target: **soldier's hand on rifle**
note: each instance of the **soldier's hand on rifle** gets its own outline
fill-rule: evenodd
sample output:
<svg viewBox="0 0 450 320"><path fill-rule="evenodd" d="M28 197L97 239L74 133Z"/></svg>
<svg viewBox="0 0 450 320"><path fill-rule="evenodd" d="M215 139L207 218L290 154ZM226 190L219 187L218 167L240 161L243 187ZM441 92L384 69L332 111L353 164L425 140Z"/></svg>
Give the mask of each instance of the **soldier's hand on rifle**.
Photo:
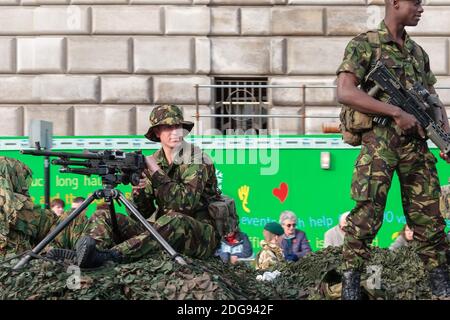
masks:
<svg viewBox="0 0 450 320"><path fill-rule="evenodd" d="M426 134L423 128L420 124L417 124L417 130L421 138L426 139Z"/></svg>
<svg viewBox="0 0 450 320"><path fill-rule="evenodd" d="M399 109L397 113L393 116L394 119L399 128L406 134L414 132L414 130L417 130L419 134L422 138L426 137L425 133L423 129L420 125L416 118L412 115L400 109Z"/></svg>
<svg viewBox="0 0 450 320"><path fill-rule="evenodd" d="M449 122L447 118L447 114L444 107L443 109L442 107L442 118L441 123L440 121L442 127L445 132L450 133L450 127Z"/></svg>
<svg viewBox="0 0 450 320"><path fill-rule="evenodd" d="M145 159L147 167L151 174L152 173L158 171L160 168L157 163L156 160L153 155L151 156L146 156Z"/></svg>
<svg viewBox="0 0 450 320"><path fill-rule="evenodd" d="M138 195L140 191L146 187L147 181L147 180L144 173L143 173L140 180L139 179L139 184L136 186L132 186L132 194L134 195Z"/></svg>

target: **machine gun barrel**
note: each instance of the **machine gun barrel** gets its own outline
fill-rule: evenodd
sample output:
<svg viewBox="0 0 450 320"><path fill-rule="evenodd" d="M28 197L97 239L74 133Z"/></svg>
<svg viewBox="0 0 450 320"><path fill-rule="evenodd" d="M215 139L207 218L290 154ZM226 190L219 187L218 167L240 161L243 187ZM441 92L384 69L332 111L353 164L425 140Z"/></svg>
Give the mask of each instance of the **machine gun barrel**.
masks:
<svg viewBox="0 0 450 320"><path fill-rule="evenodd" d="M60 171L62 173L71 173L83 175L101 175L99 176L105 175L109 173L107 168L104 167L100 168L75 168L63 167L65 168L61 168Z"/></svg>
<svg viewBox="0 0 450 320"><path fill-rule="evenodd" d="M76 166L91 167L92 165L90 161L83 161L69 160L63 159L59 158L61 159L56 159L52 160L52 164L56 165L67 166Z"/></svg>
<svg viewBox="0 0 450 320"><path fill-rule="evenodd" d="M91 159L102 159L103 155L102 154L92 153L82 153L84 154L75 153L57 152L38 150L21 150L20 152L23 154L31 155L36 156L44 156L55 157L64 158Z"/></svg>

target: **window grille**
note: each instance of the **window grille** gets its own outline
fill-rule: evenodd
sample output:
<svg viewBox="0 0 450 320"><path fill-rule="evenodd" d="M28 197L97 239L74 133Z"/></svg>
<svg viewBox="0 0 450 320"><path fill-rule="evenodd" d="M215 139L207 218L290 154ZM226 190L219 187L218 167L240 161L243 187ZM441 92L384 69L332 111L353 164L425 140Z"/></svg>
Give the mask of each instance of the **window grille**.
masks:
<svg viewBox="0 0 450 320"><path fill-rule="evenodd" d="M229 128L239 133L251 133L250 129L254 129L253 134L258 134L260 130L267 129L267 117L252 117L252 115L267 115L268 103L267 88L257 86L265 86L269 83L267 78L215 78L215 85L220 86L215 88L215 101L214 110L216 115L222 115L224 116L215 118L215 127L220 130L225 134Z"/></svg>

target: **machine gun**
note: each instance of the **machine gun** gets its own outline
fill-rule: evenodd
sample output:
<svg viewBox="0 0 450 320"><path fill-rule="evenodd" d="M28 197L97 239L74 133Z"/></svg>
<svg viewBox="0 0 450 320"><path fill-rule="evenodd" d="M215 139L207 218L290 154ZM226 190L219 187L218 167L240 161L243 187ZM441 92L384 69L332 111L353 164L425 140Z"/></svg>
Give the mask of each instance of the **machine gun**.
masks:
<svg viewBox="0 0 450 320"><path fill-rule="evenodd" d="M114 199L119 205L124 204L128 211L138 219L150 233L179 264L186 265L185 261L142 215L137 209L120 191L114 188L119 184L127 184L138 185L143 172L146 168L145 157L141 151L130 152L126 153L120 150L86 151L80 154L76 153L55 152L36 150L22 150L21 153L37 156L57 157L58 159L52 160L52 164L61 165L60 172L65 173L71 173L85 175L97 175L101 177L103 188L96 191L91 195L63 221L58 224L43 240L32 249L32 253L38 254L83 211L96 199L103 198L109 206L113 230L116 238L121 240L116 218L114 203ZM15 270L22 268L33 258L30 254L26 254L22 258L13 268Z"/></svg>
<svg viewBox="0 0 450 320"><path fill-rule="evenodd" d="M406 89L399 81L386 67L382 62L378 62L367 76L367 80L373 81L376 85L371 90L372 94L380 89L386 93L389 97L388 103L395 105L399 107L406 112L413 115L424 129L428 137L444 154L450 156L450 136L428 113L439 106L439 101L432 95L420 84L416 82L411 88Z"/></svg>
<svg viewBox="0 0 450 320"><path fill-rule="evenodd" d="M127 184L138 185L143 171L146 169L145 158L141 151L129 152L127 153L120 150L112 150L90 151L87 150L82 153L75 153L57 152L37 150L22 150L20 153L37 156L41 156L58 157L59 159L52 160L51 164L63 166L58 170L62 173L73 173L83 175L97 175L101 176L103 185L109 185L112 187L122 184L127 185ZM74 159L83 159L81 160L72 160Z"/></svg>

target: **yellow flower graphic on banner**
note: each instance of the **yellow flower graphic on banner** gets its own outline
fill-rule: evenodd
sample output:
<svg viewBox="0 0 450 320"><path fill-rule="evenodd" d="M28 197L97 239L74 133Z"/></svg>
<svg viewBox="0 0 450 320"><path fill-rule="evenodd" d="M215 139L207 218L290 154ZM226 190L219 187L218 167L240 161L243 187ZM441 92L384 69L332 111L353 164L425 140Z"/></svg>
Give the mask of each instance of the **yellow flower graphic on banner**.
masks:
<svg viewBox="0 0 450 320"><path fill-rule="evenodd" d="M250 189L250 187L246 185L242 185L238 190L239 199L242 201L242 206L243 210L247 213L250 213L250 209L247 206L248 202L248 198Z"/></svg>

